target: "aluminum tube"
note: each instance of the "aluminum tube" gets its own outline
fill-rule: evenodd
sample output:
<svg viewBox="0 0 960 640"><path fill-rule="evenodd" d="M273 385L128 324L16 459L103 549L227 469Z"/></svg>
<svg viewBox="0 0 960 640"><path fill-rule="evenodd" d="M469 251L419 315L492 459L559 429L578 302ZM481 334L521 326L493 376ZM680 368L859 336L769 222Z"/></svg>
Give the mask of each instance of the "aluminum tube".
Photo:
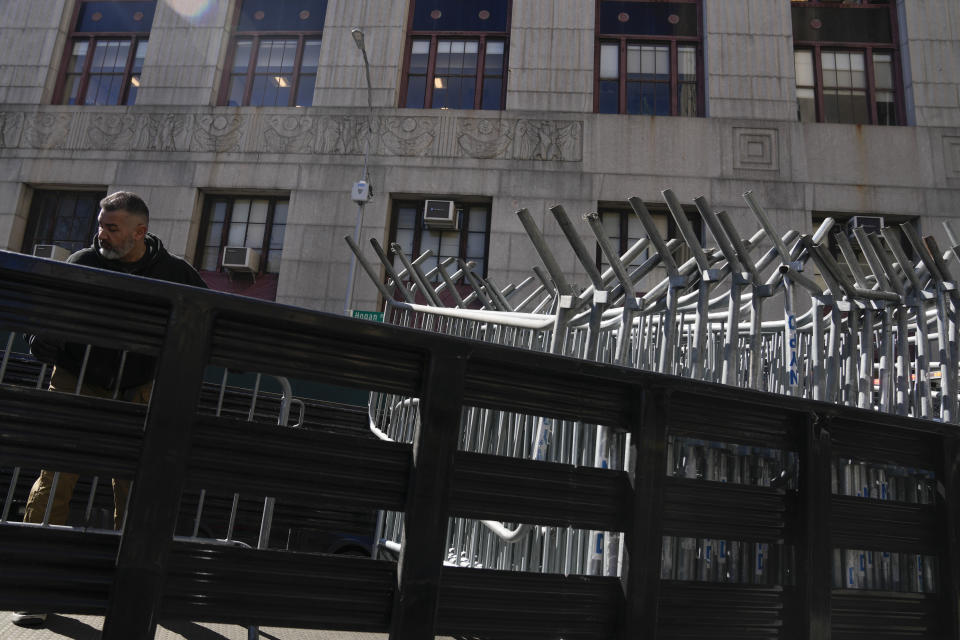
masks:
<svg viewBox="0 0 960 640"><path fill-rule="evenodd" d="M919 256L921 261L935 281L940 282L944 282L944 274L940 272L926 243L921 239L913 225L907 223L903 223L899 225L915 252Z"/></svg>
<svg viewBox="0 0 960 640"><path fill-rule="evenodd" d="M388 277L392 280L394 286L401 294L406 302L415 302L414 297L403 283L401 279L393 267L392 262L376 238L371 238L370 242L382 264ZM385 298L389 304L393 299L393 295L390 295Z"/></svg>
<svg viewBox="0 0 960 640"><path fill-rule="evenodd" d="M530 213L525 207L516 212L539 257L562 295L572 295L573 291L539 229L534 222Z"/></svg>
<svg viewBox="0 0 960 640"><path fill-rule="evenodd" d="M678 275L678 267L659 232L651 215L642 201L636 197L631 197L627 199L633 210L640 220L647 236L654 245L662 260L667 271L668 277L673 277Z"/></svg>
<svg viewBox="0 0 960 640"><path fill-rule="evenodd" d="M93 476L91 483L91 487L89 491L87 503L84 513L84 521L89 525L91 520L93 505L99 481L99 476Z"/></svg>
<svg viewBox="0 0 960 640"><path fill-rule="evenodd" d="M444 260L442 264L439 266L438 271L446 287L458 308L465 308L466 306L453 280L446 271L446 267L450 264L456 262L456 259L451 257Z"/></svg>
<svg viewBox="0 0 960 640"><path fill-rule="evenodd" d="M868 306L864 309L862 322L860 328L861 334L859 351L860 355L859 379L858 408L871 408L873 404L872 400L873 388L873 369L875 348L873 336L874 316L874 309Z"/></svg>
<svg viewBox="0 0 960 640"><path fill-rule="evenodd" d="M362 254L361 250L351 236L347 235L344 239L373 284L377 287L384 299L390 299L393 297L390 291L381 280L379 274Z"/></svg>
<svg viewBox="0 0 960 640"><path fill-rule="evenodd" d="M710 266L699 239L694 232L693 229L679 200L673 191L669 189L665 189L661 193L680 233L683 239L689 248L701 271L708 270Z"/></svg>
<svg viewBox="0 0 960 640"><path fill-rule="evenodd" d="M483 289L481 284L472 272L471 265L466 262L462 258L458 258L458 263L467 281L476 294L484 308L492 310L498 310L496 303L487 296Z"/></svg>
<svg viewBox="0 0 960 640"><path fill-rule="evenodd" d="M390 243L390 252L397 257L404 266L408 274L413 280L418 290L422 291L424 297L428 305L435 306L444 306L439 300L432 288L422 279L422 275L419 269L414 266L403 251L400 243ZM426 250L423 255L433 255L431 250Z"/></svg>
<svg viewBox="0 0 960 640"><path fill-rule="evenodd" d="M896 234L891 230L884 228L881 233L888 247L898 263L901 267L901 271L914 289L915 295L919 296L923 288L912 262L907 258Z"/></svg>
<svg viewBox="0 0 960 640"><path fill-rule="evenodd" d="M823 382L824 384L823 365L824 332L823 303L815 297L812 302L812 326L810 350L811 366L811 381L812 385L811 394L814 400L824 400L824 395Z"/></svg>
<svg viewBox="0 0 960 640"><path fill-rule="evenodd" d="M503 293L489 277L483 279L485 290L490 292L491 298L495 300L503 311L511 312L515 310L508 301Z"/></svg>
<svg viewBox="0 0 960 640"><path fill-rule="evenodd" d="M272 376L281 384L282 392L280 410L278 418L278 426L288 426L291 403L293 399L292 387L288 379L282 376Z"/></svg>
<svg viewBox="0 0 960 640"><path fill-rule="evenodd" d="M892 315L894 311L893 307L889 306L880 311L881 315L881 336L880 347L881 353L879 365L880 407L881 411L889 413L894 412L894 396L892 371L894 346L893 342Z"/></svg>
<svg viewBox="0 0 960 640"><path fill-rule="evenodd" d="M4 378L13 344L15 337L15 333L10 330L2 358L0 361L0 383L2 383Z"/></svg>
<svg viewBox="0 0 960 640"><path fill-rule="evenodd" d="M750 255L747 246L743 241L729 216L726 211L719 211L716 215L728 239L736 252L743 269L749 272L752 278L755 282L759 282L761 276ZM766 234L762 228L757 235L757 241Z"/></svg>
<svg viewBox="0 0 960 640"><path fill-rule="evenodd" d="M14 467L4 504L3 510L0 514L0 523L7 522L20 472L20 467Z"/></svg>
<svg viewBox="0 0 960 640"><path fill-rule="evenodd" d="M777 252L781 257L782 262L790 262L790 253L780 235L776 233L765 211L756 201L751 190L743 193L743 197L772 242Z"/></svg>
<svg viewBox="0 0 960 640"><path fill-rule="evenodd" d="M893 286L887 276L887 272L882 264L872 240L871 239L872 235L868 235L862 228L856 227L853 231L863 254L876 280L879 289L887 291L891 290Z"/></svg>
<svg viewBox="0 0 960 640"><path fill-rule="evenodd" d="M614 251L597 213L588 213L582 217L589 225L595 236L601 251L613 270L617 280L625 292L624 299L624 304L636 308L637 303L635 297L632 293L633 285L618 253Z"/></svg>
<svg viewBox="0 0 960 640"><path fill-rule="evenodd" d="M254 421L255 412L262 374L257 373L255 379L254 387L253 388L250 407L248 412L247 421Z"/></svg>
<svg viewBox="0 0 960 640"><path fill-rule="evenodd" d="M762 337L760 328L762 320L762 311L763 301L766 296L762 295L757 289L762 285L755 285L753 295L751 299L751 315L750 320L749 343L750 364L749 371L749 387L760 390L762 389L761 372L761 345Z"/></svg>
<svg viewBox="0 0 960 640"><path fill-rule="evenodd" d="M736 251L716 214L711 209L706 199L702 196L698 196L694 200L696 206L701 217L706 224L731 268L732 272L738 272L742 270Z"/></svg>
<svg viewBox="0 0 960 640"><path fill-rule="evenodd" d="M555 284L546 272L539 265L535 265L531 269L541 282L541 283L551 298L555 298L557 294L557 289Z"/></svg>
<svg viewBox="0 0 960 640"><path fill-rule="evenodd" d="M595 288L600 289L604 287L602 276L596 266L595 260L586 247L582 239L570 220L564 208L560 204L550 207L550 210L584 269L588 277Z"/></svg>

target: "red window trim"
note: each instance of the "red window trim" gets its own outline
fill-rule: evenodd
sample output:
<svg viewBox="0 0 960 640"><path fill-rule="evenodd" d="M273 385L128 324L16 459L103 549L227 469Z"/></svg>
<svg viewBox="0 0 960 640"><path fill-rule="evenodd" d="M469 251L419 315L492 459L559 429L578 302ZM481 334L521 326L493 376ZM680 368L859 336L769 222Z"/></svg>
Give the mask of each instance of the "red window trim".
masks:
<svg viewBox="0 0 960 640"><path fill-rule="evenodd" d="M697 36L682 36L605 34L601 33L599 17L603 0L595 0L595 14L598 18L595 22L595 46L593 100L593 113L599 113L600 99L600 70L601 44L617 42L618 46L618 114L627 115L626 93L627 87L627 44L670 44L670 82L671 116L679 116L678 92L679 86L677 49L679 45L694 45L696 59L697 117L702 117L705 113L705 102L704 81L705 71L703 51L703 9L702 0L668 0L674 2L697 5Z"/></svg>
<svg viewBox="0 0 960 640"><path fill-rule="evenodd" d="M405 48L397 104L398 108L405 108L408 87L409 69L413 41L430 37L430 50L426 75L426 84L423 109L432 109L433 81L437 51L437 42L439 38L450 39L462 38L479 40L479 46L474 101L474 109L480 110L482 102L482 88L484 76L486 45L488 39L504 41L504 56L501 80L501 90L499 110L505 110L508 81L510 37L512 20L512 0L508 0L505 31L418 31L412 29L416 0L409 1Z"/></svg>
<svg viewBox="0 0 960 640"><path fill-rule="evenodd" d="M221 81L217 97L217 106L226 106L228 101L231 77L238 39L249 38L253 39L250 60L248 64L244 94L241 106L250 106L249 102L253 84L253 79L259 48L259 43L262 38L289 39L297 38L297 50L294 62L293 78L288 106L295 106L296 99L301 79L301 70L305 39L323 39L323 31L269 30L251 30L239 31L238 27L242 9L242 0L238 0L235 4L231 27L230 42L222 73Z"/></svg>
<svg viewBox="0 0 960 640"><path fill-rule="evenodd" d="M201 223L198 235L194 263L195 268L199 271L203 270L203 262L210 219L213 214L213 206L216 201L227 200L227 206L218 247L216 272L222 272L223 252L228 240L230 221L232 217L235 201L239 199L247 199L251 200L264 199L269 201L263 241L261 247L256 248L260 253L261 258L257 275L276 272L266 272L267 266L275 212L277 203L281 201L287 201L289 214L290 194L280 195L272 195L225 193L210 193L205 195L201 218Z"/></svg>
<svg viewBox="0 0 960 640"><path fill-rule="evenodd" d="M86 92L89 80L89 70L92 59L93 46L96 40L113 39L131 39L131 47L124 73L124 82L120 98L119 105L126 105L129 92L132 67L139 41L149 39L150 31L142 32L99 32L93 33L76 31L81 5L94 0L79 0L75 3L70 24L71 28L63 52L58 77L56 82L52 99L52 104L58 105L63 103L69 64L75 42L86 39L89 43L88 54L84 63L76 106L81 106L85 105ZM138 0L113 0L117 2L134 1Z"/></svg>
<svg viewBox="0 0 960 640"><path fill-rule="evenodd" d="M886 6L890 14L891 34L892 43L837 41L820 41L794 40L794 51L809 50L813 52L814 68L816 123L828 122L823 119L824 108L821 54L823 50L832 50L850 52L863 52L865 56L865 69L867 76L867 91L869 124L878 124L873 58L875 50L891 54L896 118L895 126L907 125L905 96L899 42L899 24L896 11L896 2L892 0L877 4L853 5L845 5L834 2L791 0L791 4L813 7L837 8L851 10L875 9Z"/></svg>

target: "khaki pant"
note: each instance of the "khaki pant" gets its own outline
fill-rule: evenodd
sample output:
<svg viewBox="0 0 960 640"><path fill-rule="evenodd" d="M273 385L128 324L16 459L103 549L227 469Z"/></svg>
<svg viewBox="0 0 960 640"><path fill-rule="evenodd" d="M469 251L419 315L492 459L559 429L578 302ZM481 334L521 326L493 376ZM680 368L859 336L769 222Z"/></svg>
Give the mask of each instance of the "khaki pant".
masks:
<svg viewBox="0 0 960 640"><path fill-rule="evenodd" d="M33 485L29 495L23 522L42 523L52 487L55 471L43 470ZM76 473L60 472L48 523L58 525L66 524L69 514L69 504L79 477ZM114 478L112 482L114 497L114 526L116 530L121 528L130 485L130 480ZM67 393L75 393L77 381L75 376L65 370L54 368L49 389ZM127 401L145 404L149 401L152 383L147 384L121 392L120 398ZM109 398L113 398L113 390L85 383L81 389L81 395Z"/></svg>

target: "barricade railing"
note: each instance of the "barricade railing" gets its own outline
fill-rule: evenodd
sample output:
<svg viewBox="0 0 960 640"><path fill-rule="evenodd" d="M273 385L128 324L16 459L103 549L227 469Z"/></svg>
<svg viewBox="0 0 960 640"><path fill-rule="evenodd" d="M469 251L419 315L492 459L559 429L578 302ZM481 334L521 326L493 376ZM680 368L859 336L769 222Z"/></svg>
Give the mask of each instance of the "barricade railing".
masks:
<svg viewBox="0 0 960 640"><path fill-rule="evenodd" d="M933 238L921 239L909 224L867 232L859 226L832 235L833 255L826 247L836 222L828 217L811 236L792 230L780 235L751 191L743 196L761 229L747 239L724 212L714 212L703 197L692 202L716 245L708 248L694 232L676 195L665 189L662 197L681 238L666 241L642 201L631 197L628 202L647 233L622 255L616 254L597 213L582 216L608 268L603 274L561 205L550 208L567 244L551 248L528 210L516 212L541 262L525 282L500 288L462 260L433 261L430 250L413 259L394 243L389 250L403 269L373 240L380 266L366 263L362 252L348 237L347 241L386 300L386 321L402 326L587 360L891 413L956 422L957 376L957 286L945 261L958 257L952 229L945 224L953 249L941 253ZM618 533L517 526L513 523L453 519L448 533L447 561L461 566L494 566L526 571L622 575L622 544ZM606 426L499 412L465 411L461 418L460 450L615 469L628 468L629 437L612 437ZM664 539L663 577L767 584L766 558L786 553L757 542L748 550L735 540ZM924 553L877 552L861 549L835 550L833 586L928 593L936 582L936 561ZM744 483L770 487L773 460L778 474L797 469L782 462L794 453L696 439L700 462L678 466L670 475L704 478L707 457L752 464ZM419 413L406 397L371 398L371 426L381 437L408 442ZM832 487L841 494L891 500L886 481L928 483L930 468L881 464L872 491L853 491L834 477ZM559 267L556 251L574 252L588 285L578 287ZM381 530L388 548L401 549L402 514L387 513ZM848 459L834 461L834 475L857 467L855 450ZM893 498L929 505L929 492L919 491ZM774 562L781 583L796 570L783 561ZM658 268L666 277L647 285ZM900 239L907 241L913 259L908 258ZM459 285L471 294L453 295ZM428 274L420 264L437 264Z"/></svg>
<svg viewBox="0 0 960 640"><path fill-rule="evenodd" d="M371 323L0 251L0 330L36 333L158 357L150 406L0 384L0 466L37 466L135 479L122 534L0 522L0 603L4 608L104 614L106 639L152 638L157 620L173 619L385 632L405 640L451 635L481 637L603 638L744 637L745 620L756 637L809 638L902 634L958 638L958 441L954 426L936 422L745 389L377 323ZM183 493L200 489L289 499L308 508L352 508L404 513L398 561L181 542L172 536ZM208 365L354 387L393 398L378 410L413 432L390 441L272 425L197 411L203 373ZM576 463L549 450L579 452L573 429L600 424L623 451L620 465ZM591 575L574 553L544 553L544 549L575 548L593 538L584 532L618 532L617 575ZM549 531L514 545L516 557L541 558L538 574L483 546L482 520ZM850 589L833 588L836 552L852 566L869 553L891 553ZM865 478L879 482L884 471L887 499L846 495ZM899 578L924 589L876 590L892 575L895 556ZM445 565L452 542L477 552ZM705 562L723 546L728 570ZM556 436L539 457L536 445L545 433Z"/></svg>

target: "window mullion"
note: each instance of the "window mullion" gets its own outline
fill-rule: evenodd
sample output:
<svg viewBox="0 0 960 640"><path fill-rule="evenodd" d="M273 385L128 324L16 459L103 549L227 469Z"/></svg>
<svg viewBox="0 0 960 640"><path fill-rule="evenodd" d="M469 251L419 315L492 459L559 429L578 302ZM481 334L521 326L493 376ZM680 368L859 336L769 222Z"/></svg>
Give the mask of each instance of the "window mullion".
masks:
<svg viewBox="0 0 960 640"><path fill-rule="evenodd" d="M306 36L302 34L298 37L298 46L295 56L291 86L290 99L289 97L288 106L296 106L296 99L299 91L300 75Z"/></svg>
<svg viewBox="0 0 960 640"><path fill-rule="evenodd" d="M259 53L260 35L255 35L252 40L250 58L248 64L246 85L243 98L241 103L244 107L250 104L255 75L255 71Z"/></svg>
<svg viewBox="0 0 960 640"><path fill-rule="evenodd" d="M232 220L232 213L234 201L234 197L229 197L225 199L226 201L226 207L223 224L221 231L221 237L219 245L216 271L223 272L222 261L223 263L223 254L228 240L230 227ZM213 215L213 207L215 207L215 201L211 209L211 215Z"/></svg>
<svg viewBox="0 0 960 640"><path fill-rule="evenodd" d="M627 114L627 103L626 99L627 89L627 51L628 43L626 38L619 38L619 66L618 70L619 76L619 93L618 100L619 102L618 113L623 114Z"/></svg>
<svg viewBox="0 0 960 640"><path fill-rule="evenodd" d="M133 60L135 60L139 39L137 36L131 36L130 40L131 44L124 70L123 79L119 104L126 105L127 103L132 75Z"/></svg>
<svg viewBox="0 0 960 640"><path fill-rule="evenodd" d="M824 102L823 79L821 56L821 47L817 44L813 49L815 81L815 94L816 116L816 122L824 122Z"/></svg>
<svg viewBox="0 0 960 640"><path fill-rule="evenodd" d="M458 249L458 257L467 260L467 244L469 224L469 207L466 205L461 205L462 211L460 222ZM455 208L458 206L456 203Z"/></svg>
<svg viewBox="0 0 960 640"><path fill-rule="evenodd" d="M670 93L671 115L675 116L679 114L678 93L678 48L676 40L670 40L670 57L668 61L670 76L670 85L669 87Z"/></svg>
<svg viewBox="0 0 960 640"><path fill-rule="evenodd" d="M478 52L477 65L475 71L476 75L475 84L475 94L474 109L481 109L482 101L482 95L485 72L486 36L480 36L478 47Z"/></svg>
<svg viewBox="0 0 960 640"><path fill-rule="evenodd" d="M87 54L85 58L77 93L76 104L77 106L85 104L87 87L88 88L91 69L94 52L97 42L97 38L93 36L88 36L87 41L88 45Z"/></svg>
<svg viewBox="0 0 960 640"><path fill-rule="evenodd" d="M424 108L432 108L432 97L435 78L434 78L438 44L438 35L431 35L430 46L430 51L428 57L428 64L426 72L426 76L424 100Z"/></svg>
<svg viewBox="0 0 960 640"><path fill-rule="evenodd" d="M278 199L277 197L272 197L268 199L268 206L267 213L264 224L265 224L261 249L260 263L258 273L262 274L266 272L267 264L269 256L272 226L275 212L275 209Z"/></svg>
<svg viewBox="0 0 960 640"><path fill-rule="evenodd" d="M868 122L871 124L877 124L878 120L875 79L873 61L873 47L867 46L864 51L864 61L866 77L866 91L868 103Z"/></svg>
<svg viewBox="0 0 960 640"><path fill-rule="evenodd" d="M417 206L414 224L414 230L411 251L411 262L420 253L421 239L423 228L424 202L421 200Z"/></svg>

